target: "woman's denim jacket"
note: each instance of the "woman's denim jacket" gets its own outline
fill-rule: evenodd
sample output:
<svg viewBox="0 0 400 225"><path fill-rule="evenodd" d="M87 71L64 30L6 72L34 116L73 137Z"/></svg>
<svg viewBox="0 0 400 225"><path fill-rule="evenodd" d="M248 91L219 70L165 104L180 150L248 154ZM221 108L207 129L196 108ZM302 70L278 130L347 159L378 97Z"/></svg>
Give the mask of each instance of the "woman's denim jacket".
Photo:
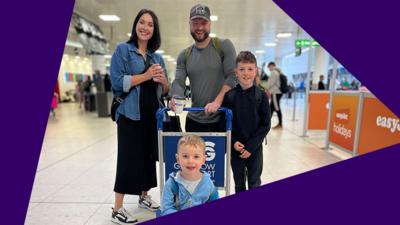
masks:
<svg viewBox="0 0 400 225"><path fill-rule="evenodd" d="M128 95L120 105L117 110L116 120L117 122L120 114L132 120L140 120L140 108L139 104L140 96L140 84L132 87L131 82L131 77L140 74L145 69L145 62L137 47L130 43L119 43L111 59L110 69L112 88L114 96L120 96L124 92L126 93L130 91ZM162 58L159 54L147 51L147 56L150 60L150 64L160 64L165 71L165 75L167 78L167 75L164 62ZM157 96L159 100L161 100L162 92L162 84L157 84ZM161 102L159 101L161 107Z"/></svg>

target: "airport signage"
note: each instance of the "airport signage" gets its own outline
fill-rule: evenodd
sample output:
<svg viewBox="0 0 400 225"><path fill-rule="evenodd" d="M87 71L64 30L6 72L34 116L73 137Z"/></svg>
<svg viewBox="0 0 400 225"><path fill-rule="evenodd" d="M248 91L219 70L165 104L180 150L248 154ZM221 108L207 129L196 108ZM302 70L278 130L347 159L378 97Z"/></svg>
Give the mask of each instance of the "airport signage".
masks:
<svg viewBox="0 0 400 225"><path fill-rule="evenodd" d="M316 47L314 46L320 46L318 42L314 40L301 39L297 39L296 41L295 39L295 44L296 48L307 47L312 46Z"/></svg>
<svg viewBox="0 0 400 225"><path fill-rule="evenodd" d="M400 118L398 117L380 101L374 97L364 97L361 119L360 139L358 147L358 155L360 155L400 143Z"/></svg>
<svg viewBox="0 0 400 225"><path fill-rule="evenodd" d="M353 148L355 139L355 132L357 120L358 104L359 98L358 94L354 95L334 95L333 97L332 112L330 120L331 121L331 125L329 133L330 142L335 144L340 147L349 151L353 152Z"/></svg>

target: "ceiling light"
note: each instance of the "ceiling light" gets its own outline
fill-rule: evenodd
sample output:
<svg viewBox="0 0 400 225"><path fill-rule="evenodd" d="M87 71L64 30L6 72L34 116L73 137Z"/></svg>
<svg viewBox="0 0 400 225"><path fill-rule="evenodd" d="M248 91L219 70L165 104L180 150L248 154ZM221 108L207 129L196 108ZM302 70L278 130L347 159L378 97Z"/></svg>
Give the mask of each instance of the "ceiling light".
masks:
<svg viewBox="0 0 400 225"><path fill-rule="evenodd" d="M163 50L157 50L156 53L160 54L164 54L166 52Z"/></svg>
<svg viewBox="0 0 400 225"><path fill-rule="evenodd" d="M131 33L127 33L127 36L130 37L131 37Z"/></svg>
<svg viewBox="0 0 400 225"><path fill-rule="evenodd" d="M105 60L106 59L109 59L113 56L109 55L104 55Z"/></svg>
<svg viewBox="0 0 400 225"><path fill-rule="evenodd" d="M99 18L103 20L104 21L120 21L120 18L118 16L114 15L99 15Z"/></svg>
<svg viewBox="0 0 400 225"><path fill-rule="evenodd" d="M278 44L274 43L265 43L264 45L267 47L274 47Z"/></svg>
<svg viewBox="0 0 400 225"><path fill-rule="evenodd" d="M171 62L175 60L174 58L169 58L166 60Z"/></svg>
<svg viewBox="0 0 400 225"><path fill-rule="evenodd" d="M266 52L263 50L256 50L255 53L258 54L262 54Z"/></svg>
<svg viewBox="0 0 400 225"><path fill-rule="evenodd" d="M279 33L275 36L278 38L287 38L291 36L292 36L292 34L287 32L285 33Z"/></svg>
<svg viewBox="0 0 400 225"><path fill-rule="evenodd" d="M216 34L214 33L210 33L209 36L212 37L216 37Z"/></svg>
<svg viewBox="0 0 400 225"><path fill-rule="evenodd" d="M172 56L168 55L162 55L162 58L167 59L168 59Z"/></svg>
<svg viewBox="0 0 400 225"><path fill-rule="evenodd" d="M214 15L211 15L210 18L211 21L217 21L218 20L218 16Z"/></svg>

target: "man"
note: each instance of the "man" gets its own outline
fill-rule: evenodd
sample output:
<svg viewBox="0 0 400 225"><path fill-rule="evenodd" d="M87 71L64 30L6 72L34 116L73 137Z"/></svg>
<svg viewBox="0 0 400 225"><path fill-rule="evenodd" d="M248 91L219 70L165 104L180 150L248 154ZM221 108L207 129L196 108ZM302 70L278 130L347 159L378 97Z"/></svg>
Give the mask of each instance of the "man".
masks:
<svg viewBox="0 0 400 225"><path fill-rule="evenodd" d="M319 79L320 77L320 79L318 83L318 90L325 90L326 88L325 89L325 84L323 83L324 79L324 75L320 75Z"/></svg>
<svg viewBox="0 0 400 225"><path fill-rule="evenodd" d="M225 93L236 85L234 73L236 53L233 45L229 39L213 39L209 36L211 23L210 20L210 9L206 6L201 4L197 4L190 10L190 32L196 43L180 53L177 59L177 66L175 79L173 82L171 92L172 96L184 97L186 76L189 78L191 91L192 107L205 107L204 112L189 112L186 121L186 132L223 132L225 128L224 116L217 112L222 103ZM170 103L171 110L175 111L175 103L173 98Z"/></svg>
<svg viewBox="0 0 400 225"><path fill-rule="evenodd" d="M282 128L282 114L280 106L280 100L282 96L282 93L280 89L280 76L281 72L279 68L277 68L275 63L271 61L268 65L268 69L270 70L271 74L266 85L266 89L267 93L272 97L270 105L271 113L271 119L274 112L276 112L277 113L279 122L278 123L273 129L277 129Z"/></svg>

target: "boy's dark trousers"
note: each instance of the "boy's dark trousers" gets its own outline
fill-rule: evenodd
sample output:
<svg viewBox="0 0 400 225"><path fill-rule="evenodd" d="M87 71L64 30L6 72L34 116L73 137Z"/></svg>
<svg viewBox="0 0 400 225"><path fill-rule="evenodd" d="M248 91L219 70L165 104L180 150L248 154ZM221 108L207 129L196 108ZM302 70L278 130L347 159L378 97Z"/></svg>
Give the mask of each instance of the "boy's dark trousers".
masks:
<svg viewBox="0 0 400 225"><path fill-rule="evenodd" d="M248 182L248 189L253 189L251 188L257 187L261 185L261 177L263 166L263 160L262 145L257 149L257 150L253 152L249 158L245 159L240 158L238 154L234 153L232 154L231 163L235 185L235 193L241 192L246 190L246 177ZM232 148L232 151L237 151Z"/></svg>

